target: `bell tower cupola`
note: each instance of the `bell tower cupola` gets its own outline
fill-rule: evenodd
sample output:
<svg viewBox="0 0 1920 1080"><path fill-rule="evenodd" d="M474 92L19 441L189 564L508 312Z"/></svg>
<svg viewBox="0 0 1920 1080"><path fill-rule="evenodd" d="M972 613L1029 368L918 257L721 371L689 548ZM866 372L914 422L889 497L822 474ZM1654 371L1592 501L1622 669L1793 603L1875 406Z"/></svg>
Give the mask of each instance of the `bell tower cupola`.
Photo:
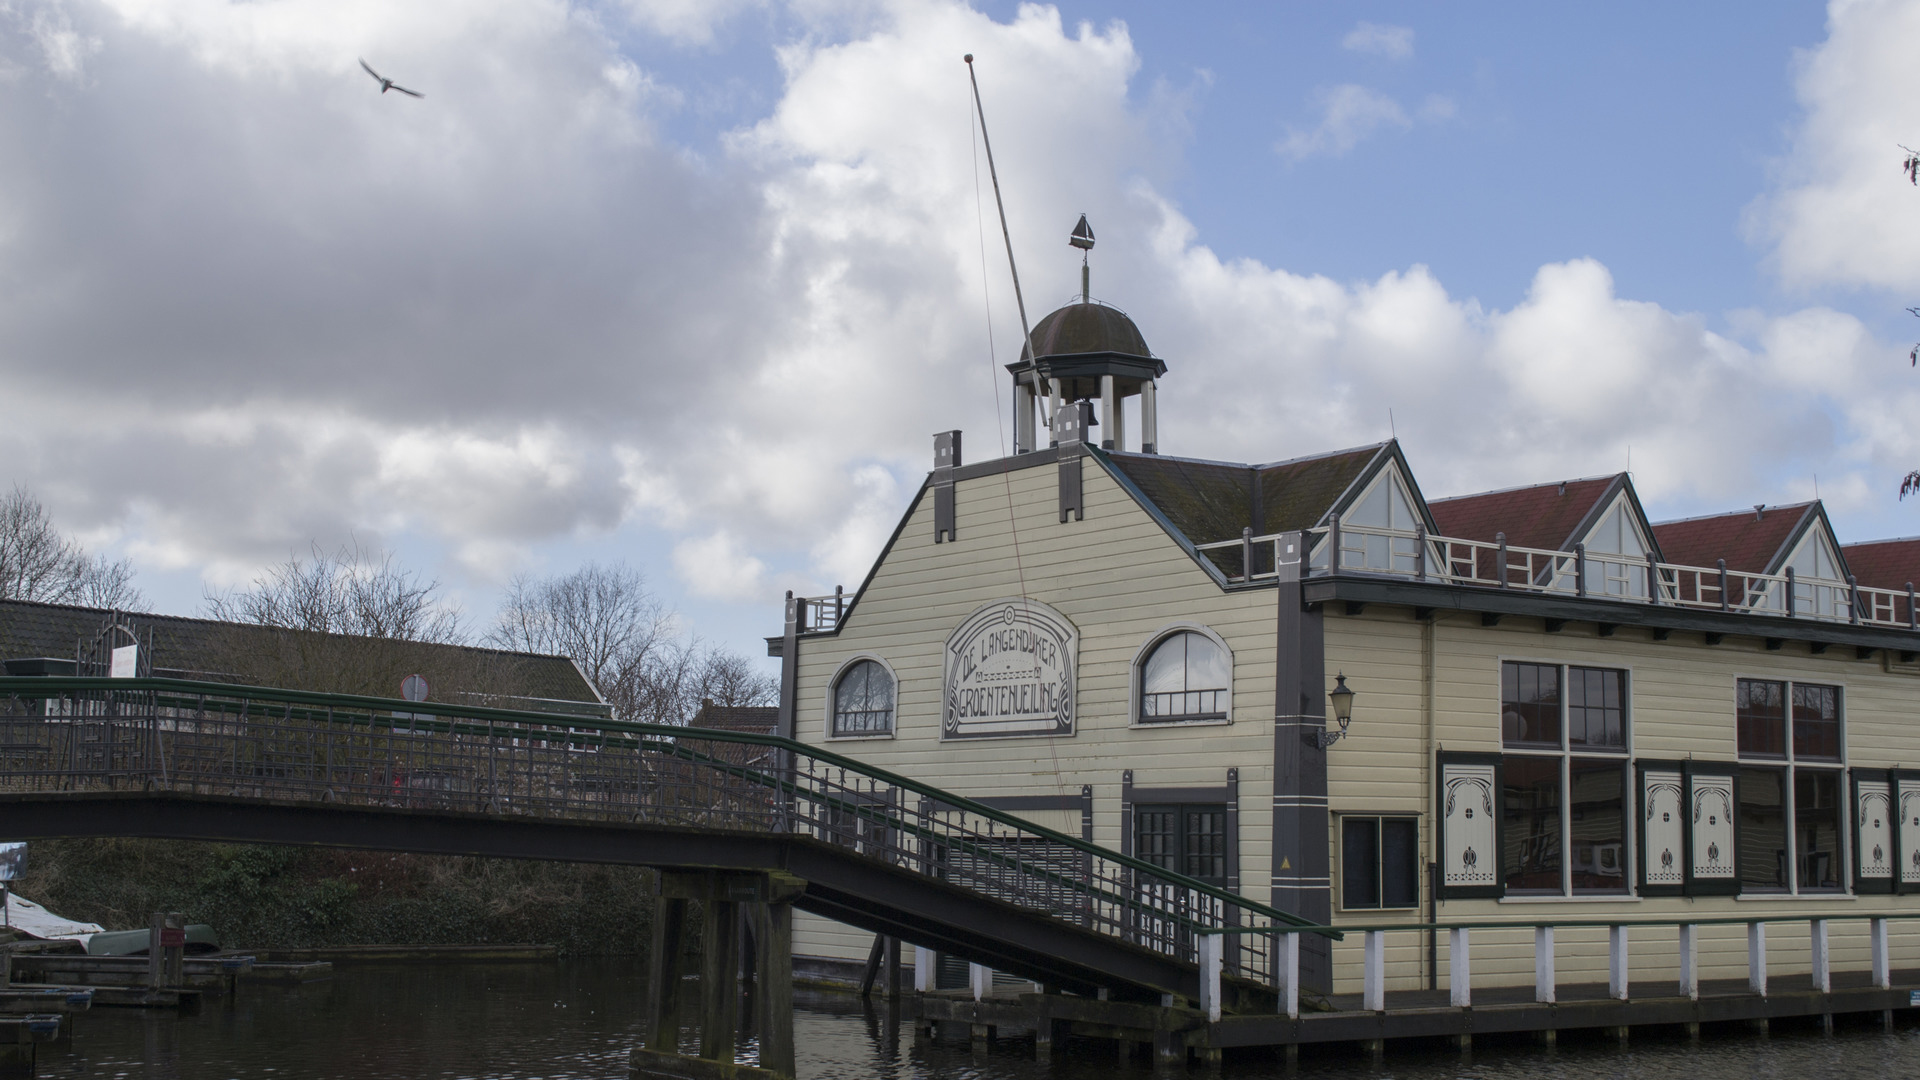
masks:
<svg viewBox="0 0 1920 1080"><path fill-rule="evenodd" d="M1083 253L1080 298L1048 314L1036 324L1018 362L1006 365L1014 383L1015 453L1037 450L1035 412L1040 394L1046 396L1048 417L1078 401L1097 401L1101 448L1129 450L1124 416L1127 397L1139 398L1139 452L1158 452L1156 379L1165 374L1166 364L1152 354L1135 324L1124 312L1091 298L1088 255L1095 243L1093 231L1082 214L1068 241Z"/></svg>

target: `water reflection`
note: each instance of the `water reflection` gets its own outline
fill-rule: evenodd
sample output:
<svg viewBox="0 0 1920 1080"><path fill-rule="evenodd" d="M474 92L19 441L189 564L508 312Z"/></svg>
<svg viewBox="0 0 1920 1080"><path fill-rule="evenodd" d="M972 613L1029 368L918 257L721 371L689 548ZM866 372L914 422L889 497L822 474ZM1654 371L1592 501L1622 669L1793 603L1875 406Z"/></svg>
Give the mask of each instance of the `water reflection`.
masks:
<svg viewBox="0 0 1920 1080"><path fill-rule="evenodd" d="M182 1018L105 1009L79 1017L71 1047L42 1048L40 1076L292 1080L296 1078L601 1078L625 1080L627 1052L638 1040L643 971L630 960L601 960L539 965L350 968L330 982L295 988L252 987L230 1003L215 999L200 1015ZM1308 1054L1291 1071L1276 1054L1229 1059L1222 1075L1253 1080L1298 1076L1446 1080L1635 1078L1685 1075L1690 1080L1832 1077L1880 1078L1907 1075L1920 1054L1920 1031L1906 1025L1890 1035L1872 1027L1845 1028L1831 1037L1806 1024L1760 1040L1743 1033L1710 1034L1700 1042L1637 1036L1626 1049L1604 1040L1566 1040L1556 1048L1480 1043L1469 1059L1441 1046L1391 1051L1379 1062L1349 1049ZM973 1052L962 1030L935 1040L917 1037L904 1012L841 995L801 994L794 1026L798 1067L805 1080L948 1080L1102 1080L1154 1074L1146 1057L1121 1061L1112 1043L1072 1040L1058 1046L1052 1063L1034 1062L1030 1034L1010 1031L984 1054ZM697 1032L687 1027L684 1046L694 1048Z"/></svg>

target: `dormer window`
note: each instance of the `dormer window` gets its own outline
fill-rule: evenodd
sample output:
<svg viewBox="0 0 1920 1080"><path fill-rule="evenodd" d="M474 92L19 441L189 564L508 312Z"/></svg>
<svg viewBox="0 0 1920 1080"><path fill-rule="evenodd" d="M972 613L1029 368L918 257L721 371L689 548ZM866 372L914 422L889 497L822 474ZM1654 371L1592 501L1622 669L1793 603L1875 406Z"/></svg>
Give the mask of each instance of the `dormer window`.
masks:
<svg viewBox="0 0 1920 1080"><path fill-rule="evenodd" d="M1786 564L1795 574L1795 614L1844 620L1848 615L1848 591L1845 587L1845 573L1840 569L1838 557L1825 530L1817 519Z"/></svg>
<svg viewBox="0 0 1920 1080"><path fill-rule="evenodd" d="M1650 547L1638 528L1626 499L1621 496L1596 527L1587 533L1584 542L1588 558L1586 581L1588 595L1644 598L1647 594L1647 555Z"/></svg>
<svg viewBox="0 0 1920 1080"><path fill-rule="evenodd" d="M1369 489L1341 515L1340 564L1341 569L1368 570L1410 575L1416 571L1417 533L1422 524L1397 468L1390 464L1381 470ZM1315 553L1312 565L1317 569L1324 569L1329 561L1324 541Z"/></svg>
<svg viewBox="0 0 1920 1080"><path fill-rule="evenodd" d="M1223 644L1210 634L1194 629L1182 629L1168 634L1152 645L1138 666L1139 706L1136 719L1143 724L1226 720L1230 717L1231 657Z"/></svg>

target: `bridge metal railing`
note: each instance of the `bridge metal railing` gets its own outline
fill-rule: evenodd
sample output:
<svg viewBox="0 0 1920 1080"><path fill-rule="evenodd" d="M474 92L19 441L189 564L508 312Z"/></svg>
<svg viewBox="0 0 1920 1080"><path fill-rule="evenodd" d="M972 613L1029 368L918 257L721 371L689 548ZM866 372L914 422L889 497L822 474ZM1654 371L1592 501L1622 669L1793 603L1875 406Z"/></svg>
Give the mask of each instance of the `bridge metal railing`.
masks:
<svg viewBox="0 0 1920 1080"><path fill-rule="evenodd" d="M1293 926L1337 938L1340 933L1158 865L1103 848L918 781L826 750L773 736L512 710L153 678L0 677L0 793L152 791L402 809L439 810L796 835L814 838L981 895L1061 919L1099 934L1195 963L1210 928L1236 927L1217 962L1228 975L1274 984L1282 971L1274 950Z"/></svg>

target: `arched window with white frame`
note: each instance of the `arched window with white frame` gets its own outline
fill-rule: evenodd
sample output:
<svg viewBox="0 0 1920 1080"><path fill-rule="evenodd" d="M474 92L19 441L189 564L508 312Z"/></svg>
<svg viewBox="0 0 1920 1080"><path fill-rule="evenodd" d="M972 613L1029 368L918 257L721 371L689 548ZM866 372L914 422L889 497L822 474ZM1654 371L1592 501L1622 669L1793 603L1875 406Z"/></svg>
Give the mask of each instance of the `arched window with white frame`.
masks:
<svg viewBox="0 0 1920 1080"><path fill-rule="evenodd" d="M1197 627L1180 627L1167 632L1150 644L1136 664L1136 684L1138 688L1137 722L1143 724L1229 720L1231 713L1232 655L1216 635Z"/></svg>
<svg viewBox="0 0 1920 1080"><path fill-rule="evenodd" d="M874 658L860 658L846 665L836 676L830 694L829 736L834 737L862 737L891 736L894 731L896 688L894 676L884 664Z"/></svg>

